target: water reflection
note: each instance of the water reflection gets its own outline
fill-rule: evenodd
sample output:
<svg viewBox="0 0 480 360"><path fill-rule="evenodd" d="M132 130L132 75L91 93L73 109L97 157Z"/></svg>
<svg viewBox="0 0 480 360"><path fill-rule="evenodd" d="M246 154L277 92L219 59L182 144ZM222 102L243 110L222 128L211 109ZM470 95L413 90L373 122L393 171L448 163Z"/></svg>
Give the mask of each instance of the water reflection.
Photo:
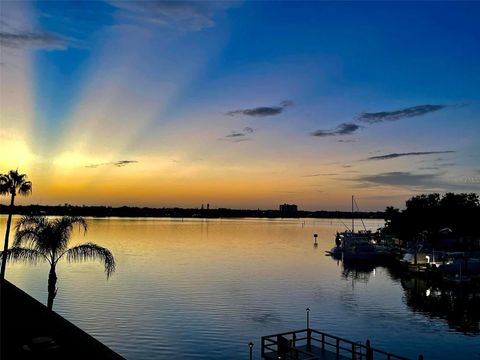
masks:
<svg viewBox="0 0 480 360"><path fill-rule="evenodd" d="M435 283L425 279L415 277L401 280L402 287L405 291L405 302L412 310L420 312L430 317L443 319L447 321L450 328L463 333L473 335L480 334L480 293L479 289L474 287L443 284Z"/></svg>
<svg viewBox="0 0 480 360"><path fill-rule="evenodd" d="M471 284L467 285L451 284L446 282L430 280L416 276L406 276L400 272L394 267L383 266L375 264L342 262L336 259L337 265L341 265L342 270L341 274L343 279L352 281L352 286L356 283L368 283L379 267L386 270L393 281L400 283L404 292L404 301L409 308L415 312L419 312L433 319L439 319L446 320L450 329L469 335L476 335L480 334L480 288L476 285Z"/></svg>
<svg viewBox="0 0 480 360"><path fill-rule="evenodd" d="M373 264L363 263L354 263L342 262L342 278L356 281L365 283L369 281L370 277L375 274L375 270L377 265Z"/></svg>

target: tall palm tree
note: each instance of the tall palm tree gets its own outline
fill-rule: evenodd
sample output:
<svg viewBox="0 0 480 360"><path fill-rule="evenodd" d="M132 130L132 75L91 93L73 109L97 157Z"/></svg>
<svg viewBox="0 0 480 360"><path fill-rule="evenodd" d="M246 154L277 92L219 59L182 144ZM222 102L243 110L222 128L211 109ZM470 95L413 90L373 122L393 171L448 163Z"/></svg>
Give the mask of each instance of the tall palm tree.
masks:
<svg viewBox="0 0 480 360"><path fill-rule="evenodd" d="M87 228L87 224L84 218L80 217L64 216L61 218L50 220L44 216L24 216L17 224L14 246L6 252L8 260L29 262L35 264L39 261L47 261L50 265L50 269L48 281L48 300L47 305L50 310L53 308L53 302L58 290L56 286L57 279L56 270L56 266L59 260L63 258L70 262L82 262L88 260L99 260L103 263L107 279L115 270L115 259L111 252L107 249L91 242L68 248L72 232L75 225L79 225L79 230L83 229L85 235Z"/></svg>
<svg viewBox="0 0 480 360"><path fill-rule="evenodd" d="M14 206L15 197L17 194L27 196L32 192L32 184L29 180L28 182L26 174L19 174L17 170L10 170L8 174L0 174L0 195L10 194L11 198L8 217L6 230L4 244L4 248L3 252L7 251L8 247L10 230ZM6 266L6 258L2 256L1 268L0 273L0 287L3 282L5 276Z"/></svg>

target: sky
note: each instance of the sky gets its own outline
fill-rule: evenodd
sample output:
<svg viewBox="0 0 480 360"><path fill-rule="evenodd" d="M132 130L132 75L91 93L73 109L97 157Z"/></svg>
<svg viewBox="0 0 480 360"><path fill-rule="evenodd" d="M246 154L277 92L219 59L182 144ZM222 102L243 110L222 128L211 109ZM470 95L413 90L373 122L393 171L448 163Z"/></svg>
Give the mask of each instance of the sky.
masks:
<svg viewBox="0 0 480 360"><path fill-rule="evenodd" d="M280 203L293 203L306 210L348 209L353 194L362 210L381 210L390 205L401 207L410 196L433 192L480 192L480 2L256 2L118 1L0 2L0 174L16 168L33 182L33 194L17 203L172 207L197 207L209 203L211 207L254 208L277 208Z"/></svg>

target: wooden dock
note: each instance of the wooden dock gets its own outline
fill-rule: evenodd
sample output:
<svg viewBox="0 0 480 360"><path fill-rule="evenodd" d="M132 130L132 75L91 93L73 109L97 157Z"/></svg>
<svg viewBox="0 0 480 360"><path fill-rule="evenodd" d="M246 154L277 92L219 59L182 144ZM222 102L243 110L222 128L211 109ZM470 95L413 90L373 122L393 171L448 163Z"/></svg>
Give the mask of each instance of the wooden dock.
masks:
<svg viewBox="0 0 480 360"><path fill-rule="evenodd" d="M389 360L410 360L410 359L371 347L368 339L364 345L360 342L355 342L332 335L313 329L308 328L300 330L261 337L262 344L261 353L262 359L273 360L336 360L378 360L382 359ZM421 354L417 359L424 360Z"/></svg>

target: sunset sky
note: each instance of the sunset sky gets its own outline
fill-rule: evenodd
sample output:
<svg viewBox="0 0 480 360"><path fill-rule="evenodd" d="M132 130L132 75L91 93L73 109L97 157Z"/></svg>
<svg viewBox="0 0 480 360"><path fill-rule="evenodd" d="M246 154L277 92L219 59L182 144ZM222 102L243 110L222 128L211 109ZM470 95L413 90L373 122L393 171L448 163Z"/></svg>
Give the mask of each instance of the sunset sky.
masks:
<svg viewBox="0 0 480 360"><path fill-rule="evenodd" d="M384 209L387 205L403 206L406 198L423 192L480 192L480 2L367 3L311 2L111 2L0 2L0 174L16 168L33 182L33 195L18 203L124 205L197 207L210 202L211 207L274 208L284 202L298 204L301 209L348 209L350 196L355 194L362 210Z"/></svg>

